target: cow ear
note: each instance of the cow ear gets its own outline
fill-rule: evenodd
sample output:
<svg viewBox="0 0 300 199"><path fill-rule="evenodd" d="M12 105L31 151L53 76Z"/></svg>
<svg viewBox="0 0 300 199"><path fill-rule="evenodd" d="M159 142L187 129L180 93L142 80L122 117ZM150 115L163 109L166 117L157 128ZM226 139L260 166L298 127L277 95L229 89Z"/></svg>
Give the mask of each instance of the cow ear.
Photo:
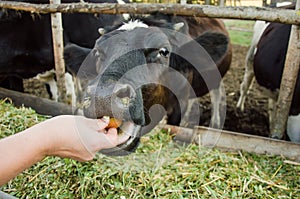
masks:
<svg viewBox="0 0 300 199"><path fill-rule="evenodd" d="M85 60L96 60L91 58L88 59L88 56L93 53L90 53L92 49L81 47L75 44L67 44L64 48L64 58L67 71L71 72L74 76L80 76L80 78L90 78L90 73L95 74L96 68L96 64L90 63L86 63L89 62ZM81 66L89 66L86 68ZM88 73L87 71L92 71Z"/></svg>
<svg viewBox="0 0 300 199"><path fill-rule="evenodd" d="M229 45L229 41L226 35L219 33L210 32L206 32L194 40L192 40L179 47L176 51L171 53L170 60L170 66L175 69L184 71L188 68L201 67L201 70L205 70L211 67L211 59L214 63L218 64L218 62L222 60L226 53Z"/></svg>
<svg viewBox="0 0 300 199"><path fill-rule="evenodd" d="M221 60L227 51L228 50L229 40L228 36L225 35L221 33L213 32L206 32L194 40L203 47L213 60L216 63Z"/></svg>

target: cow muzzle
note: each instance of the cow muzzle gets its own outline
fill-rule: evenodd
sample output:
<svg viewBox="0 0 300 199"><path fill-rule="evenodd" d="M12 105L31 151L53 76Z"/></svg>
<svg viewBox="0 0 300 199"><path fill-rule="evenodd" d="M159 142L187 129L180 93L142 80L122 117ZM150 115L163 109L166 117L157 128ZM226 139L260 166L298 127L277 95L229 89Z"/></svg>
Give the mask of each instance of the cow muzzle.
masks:
<svg viewBox="0 0 300 199"><path fill-rule="evenodd" d="M121 126L117 128L120 139L123 136L129 137L127 141L113 148L102 150L100 152L107 155L112 155L116 156L127 155L135 151L139 143L140 134L142 123L139 122L139 119L135 119L135 117L143 117L143 114L140 110L140 116L134 116L137 114L132 114L131 109L136 110L135 103L136 93L132 86L128 84L109 83L109 84L94 85L89 86L86 90L86 95L84 99L83 106L83 113L86 117L91 118L99 119L105 116L110 116L108 117L114 118L122 122Z"/></svg>

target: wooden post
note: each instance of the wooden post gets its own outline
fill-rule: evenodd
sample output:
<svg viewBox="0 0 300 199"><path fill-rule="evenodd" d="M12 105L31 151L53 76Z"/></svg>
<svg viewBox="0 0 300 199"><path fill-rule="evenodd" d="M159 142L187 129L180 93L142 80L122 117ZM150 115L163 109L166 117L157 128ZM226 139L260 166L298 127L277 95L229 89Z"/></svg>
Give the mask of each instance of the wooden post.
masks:
<svg viewBox="0 0 300 199"><path fill-rule="evenodd" d="M205 0L205 5L210 5L210 2L212 1L208 0Z"/></svg>
<svg viewBox="0 0 300 199"><path fill-rule="evenodd" d="M64 76L65 72L65 66L63 54L64 47L63 38L62 18L61 13L52 13L51 16L52 36L53 42L53 46L55 65L56 76L58 88L59 101L65 101L66 96L65 93L65 80ZM50 0L50 4L60 4L62 0Z"/></svg>
<svg viewBox="0 0 300 199"><path fill-rule="evenodd" d="M180 4L182 5L186 5L187 3L187 1L185 0L180 0Z"/></svg>
<svg viewBox="0 0 300 199"><path fill-rule="evenodd" d="M262 0L262 6L265 7L267 6L267 0Z"/></svg>
<svg viewBox="0 0 300 199"><path fill-rule="evenodd" d="M273 122L270 124L270 128L271 132L270 137L275 138L282 139L286 128L291 104L293 96L294 90L299 70L300 60L300 26L292 25L289 42L288 49L286 57L285 65L282 77L279 95L276 105L274 115L273 113L274 118ZM300 0L297 0L296 6L296 10L299 10L300 6Z"/></svg>
<svg viewBox="0 0 300 199"><path fill-rule="evenodd" d="M225 0L219 0L219 6L225 6ZM235 1L236 0L234 0L234 1Z"/></svg>

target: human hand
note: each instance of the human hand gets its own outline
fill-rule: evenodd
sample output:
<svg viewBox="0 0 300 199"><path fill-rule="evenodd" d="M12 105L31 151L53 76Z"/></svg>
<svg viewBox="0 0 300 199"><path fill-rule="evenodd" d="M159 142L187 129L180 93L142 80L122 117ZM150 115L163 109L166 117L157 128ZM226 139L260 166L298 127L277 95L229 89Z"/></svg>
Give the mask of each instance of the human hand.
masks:
<svg viewBox="0 0 300 199"><path fill-rule="evenodd" d="M114 147L128 140L129 136L125 135L121 137L117 135L117 131L115 128L111 128L107 131L104 130L110 121L106 121L86 118L82 116L63 115L52 118L31 127L23 131L7 137L0 140L0 155L1 159L0 170L0 186L5 183L24 170L37 162L42 160L45 156L53 156L66 157L81 161L87 161L92 159L99 150L106 148Z"/></svg>
<svg viewBox="0 0 300 199"><path fill-rule="evenodd" d="M93 159L95 155L99 150L107 148L111 148L116 146L128 140L129 136L125 135L119 137L115 128L110 128L107 132L105 129L109 122L102 119L89 119L82 116L58 116L50 119L37 125L35 128L39 128L44 131L40 134L43 137L40 139L47 139L46 143L45 150L46 155L53 155L61 157L67 157L81 161L87 161Z"/></svg>

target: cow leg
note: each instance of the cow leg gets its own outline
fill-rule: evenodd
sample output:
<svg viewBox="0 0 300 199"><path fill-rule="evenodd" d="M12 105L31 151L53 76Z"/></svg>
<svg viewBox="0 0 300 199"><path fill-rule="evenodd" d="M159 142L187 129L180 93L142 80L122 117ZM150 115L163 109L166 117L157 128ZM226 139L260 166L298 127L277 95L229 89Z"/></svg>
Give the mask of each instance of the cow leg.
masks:
<svg viewBox="0 0 300 199"><path fill-rule="evenodd" d="M166 110L167 110L167 123L171 125L176 125L176 126L180 125L181 117L182 119L181 109L182 109L184 113L186 109L186 107L180 107L180 105L178 101L179 100L175 100L172 104L172 107L168 107Z"/></svg>
<svg viewBox="0 0 300 199"><path fill-rule="evenodd" d="M199 98L193 98L188 100L188 104L185 112L180 123L180 126L185 127L193 127L197 125L199 125L200 117L200 109Z"/></svg>
<svg viewBox="0 0 300 199"><path fill-rule="evenodd" d="M300 114L296 116L292 116L292 115L288 117L287 126L287 134L292 142L296 142L300 143Z"/></svg>
<svg viewBox="0 0 300 199"><path fill-rule="evenodd" d="M246 98L246 97L249 93L249 89L251 88L254 81L254 76L253 63L255 46L252 45L249 49L247 53L245 67L245 71L243 81L240 86L240 96L237 104L237 108L238 108L242 111L244 111L244 105Z"/></svg>
<svg viewBox="0 0 300 199"><path fill-rule="evenodd" d="M76 107L76 101L75 86L74 84L72 75L69 73L65 73L65 81L66 93L68 98L71 97L71 102L72 106Z"/></svg>
<svg viewBox="0 0 300 199"><path fill-rule="evenodd" d="M272 98L268 98L268 111L269 121L269 125L271 125L273 121L275 110L276 101Z"/></svg>
<svg viewBox="0 0 300 199"><path fill-rule="evenodd" d="M221 125L224 123L226 107L226 98L225 100L226 95L225 95L223 87L221 82L219 87L215 89L214 89L209 92L211 97L212 103L212 117L210 126L214 128L219 128L223 127Z"/></svg>
<svg viewBox="0 0 300 199"><path fill-rule="evenodd" d="M58 101L58 89L56 81L53 79L51 79L46 82L44 83L49 85L49 89L50 91L49 96L50 96L52 100L57 101Z"/></svg>
<svg viewBox="0 0 300 199"><path fill-rule="evenodd" d="M253 62L257 44L258 44L260 38L264 31L268 25L269 24L264 21L256 21L255 25L254 26L253 37L251 43L251 45L247 53L245 61L245 70L243 82L241 83L240 90L240 96L237 104L237 108L238 108L242 111L244 111L244 105L246 97L249 93L249 89L250 89L254 81L254 75Z"/></svg>

